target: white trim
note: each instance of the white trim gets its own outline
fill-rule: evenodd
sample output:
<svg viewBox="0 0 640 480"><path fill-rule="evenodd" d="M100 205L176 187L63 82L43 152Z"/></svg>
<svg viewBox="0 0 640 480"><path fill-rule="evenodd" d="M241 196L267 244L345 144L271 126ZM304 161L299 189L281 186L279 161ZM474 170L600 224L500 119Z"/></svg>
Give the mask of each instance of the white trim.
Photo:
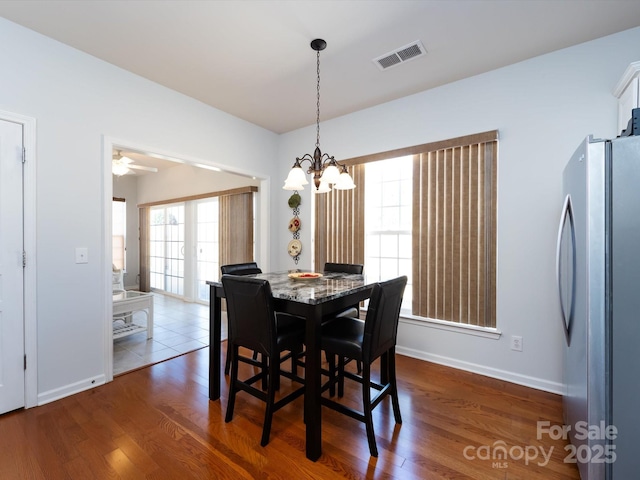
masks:
<svg viewBox="0 0 640 480"><path fill-rule="evenodd" d="M613 91L614 96L619 99L633 78L637 76L640 72L640 61L636 61L638 62L633 62L628 66L623 75L616 86Z"/></svg>
<svg viewBox="0 0 640 480"><path fill-rule="evenodd" d="M112 160L114 146L112 140L103 135L102 140L102 206L101 210L103 215L101 251L101 263L103 267L102 277L103 281L101 286L103 293L101 311L105 312L105 317L103 322L105 347L104 352L104 382L109 382L113 380L113 297L112 274L112 208L107 208L112 205L113 193Z"/></svg>
<svg viewBox="0 0 640 480"><path fill-rule="evenodd" d="M105 375L100 375L83 380L61 387L42 393L38 396L38 405L43 405L69 396L105 384Z"/></svg>
<svg viewBox="0 0 640 480"><path fill-rule="evenodd" d="M37 215L36 202L36 118L29 117L5 111L0 111L0 119L23 125L23 145L25 149L23 204L23 223L24 235L23 239L27 262L24 272L24 352L27 357L27 368L25 372L25 408L30 408L38 405L37 378L38 353L37 346L37 264L36 219Z"/></svg>
<svg viewBox="0 0 640 480"><path fill-rule="evenodd" d="M564 394L564 385L560 383L554 382L539 378L519 374L509 371L487 367L479 364L462 361L454 358L441 356L418 350L397 346L396 353L407 356L454 368L478 374L528 387L561 395Z"/></svg>

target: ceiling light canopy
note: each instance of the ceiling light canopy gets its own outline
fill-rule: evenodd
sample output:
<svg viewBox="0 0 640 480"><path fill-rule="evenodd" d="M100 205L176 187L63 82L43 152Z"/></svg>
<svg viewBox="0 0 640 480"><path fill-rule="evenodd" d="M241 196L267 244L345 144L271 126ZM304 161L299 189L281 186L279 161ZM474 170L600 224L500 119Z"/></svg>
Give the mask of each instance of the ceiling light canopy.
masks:
<svg viewBox="0 0 640 480"><path fill-rule="evenodd" d="M310 165L306 173L312 174L315 187L315 193L325 193L331 191L331 184L336 189L352 189L356 187L345 166L338 163L333 156L321 152L320 145L320 67L320 51L326 49L326 42L321 39L316 39L311 42L311 48L317 52L317 104L316 127L316 143L313 155L307 154L301 157L297 157L283 187L286 190L303 190L308 183L305 173L302 167L302 162L309 161Z"/></svg>

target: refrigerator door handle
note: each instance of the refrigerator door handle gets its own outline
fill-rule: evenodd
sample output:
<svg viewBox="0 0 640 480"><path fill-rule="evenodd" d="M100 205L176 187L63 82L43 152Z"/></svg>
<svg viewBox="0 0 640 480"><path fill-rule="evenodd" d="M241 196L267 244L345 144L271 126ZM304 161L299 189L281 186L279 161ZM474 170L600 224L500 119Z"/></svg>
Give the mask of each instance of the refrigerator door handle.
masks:
<svg viewBox="0 0 640 480"><path fill-rule="evenodd" d="M567 345L570 345L570 327L573 314L575 299L575 286L576 252L575 229L573 209L570 195L567 195L564 202L560 219L557 241L556 256L556 277L563 328ZM571 295L568 312L563 299L562 256L563 234L568 221L571 240Z"/></svg>

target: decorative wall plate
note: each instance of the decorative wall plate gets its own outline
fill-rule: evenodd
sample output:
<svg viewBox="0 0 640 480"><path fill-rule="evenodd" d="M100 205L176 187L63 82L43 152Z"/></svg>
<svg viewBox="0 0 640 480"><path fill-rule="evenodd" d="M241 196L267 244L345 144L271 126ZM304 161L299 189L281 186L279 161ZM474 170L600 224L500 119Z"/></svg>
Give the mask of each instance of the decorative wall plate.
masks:
<svg viewBox="0 0 640 480"><path fill-rule="evenodd" d="M290 220L288 228L290 232L297 232L300 228L301 224L300 219L296 216Z"/></svg>
<svg viewBox="0 0 640 480"><path fill-rule="evenodd" d="M291 257L296 257L300 254L302 247L300 240L296 239L294 239L289 242L287 249L288 253Z"/></svg>

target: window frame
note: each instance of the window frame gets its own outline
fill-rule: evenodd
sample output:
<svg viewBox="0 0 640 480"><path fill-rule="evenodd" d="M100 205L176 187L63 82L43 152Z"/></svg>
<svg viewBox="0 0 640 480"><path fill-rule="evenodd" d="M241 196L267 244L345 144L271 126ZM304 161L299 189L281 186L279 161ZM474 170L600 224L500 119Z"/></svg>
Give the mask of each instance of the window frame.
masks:
<svg viewBox="0 0 640 480"><path fill-rule="evenodd" d="M126 272L127 261L126 260L126 245L127 233L126 198L112 197L112 263L115 268L124 272ZM122 210L121 228L116 228L117 217L114 210L115 206L120 203L123 203ZM116 241L117 237L122 237L121 247L117 245L120 243ZM119 258L121 258L122 265L117 264ZM115 235L120 230L122 230L122 235ZM116 249L120 250L120 254L116 254Z"/></svg>

